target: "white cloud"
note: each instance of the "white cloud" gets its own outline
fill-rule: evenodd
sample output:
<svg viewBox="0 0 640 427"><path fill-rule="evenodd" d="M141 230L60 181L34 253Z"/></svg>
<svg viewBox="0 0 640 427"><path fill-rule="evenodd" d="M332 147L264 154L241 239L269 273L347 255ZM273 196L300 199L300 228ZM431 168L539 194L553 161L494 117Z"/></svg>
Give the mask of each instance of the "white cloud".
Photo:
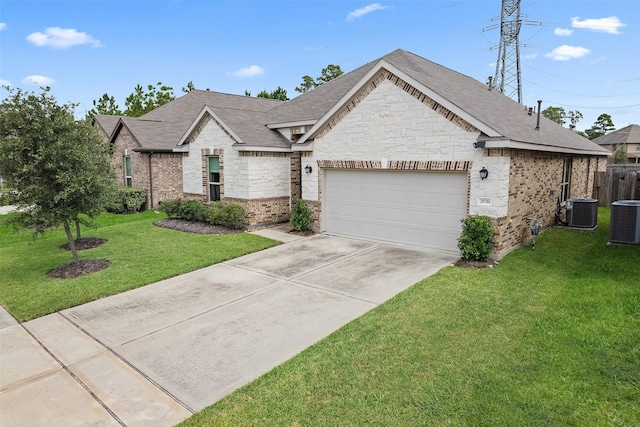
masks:
<svg viewBox="0 0 640 427"><path fill-rule="evenodd" d="M554 49L552 52L545 54L545 57L549 57L554 60L565 61L572 59L580 58L590 53L590 50L586 48L578 46L573 46L563 45Z"/></svg>
<svg viewBox="0 0 640 427"><path fill-rule="evenodd" d="M388 8L388 6L383 6L379 3L374 3L359 9L357 9L349 13L346 19L347 22L351 22L358 18L359 18L367 14L377 10L383 10Z"/></svg>
<svg viewBox="0 0 640 427"><path fill-rule="evenodd" d="M575 17L571 19L573 28L579 28L588 29L593 31L604 32L612 34L620 34L619 29L627 25L623 23L615 16L610 17L597 19L586 19L581 21L579 17Z"/></svg>
<svg viewBox="0 0 640 427"><path fill-rule="evenodd" d="M48 86L55 82L55 80L51 78L45 76L37 75L30 75L21 80L23 84L34 85L42 87L44 86Z"/></svg>
<svg viewBox="0 0 640 427"><path fill-rule="evenodd" d="M0 31L7 29L7 24L3 22L0 22Z"/></svg>
<svg viewBox="0 0 640 427"><path fill-rule="evenodd" d="M554 35L559 36L570 36L573 32L574 31L570 29L560 28L556 28L554 31Z"/></svg>
<svg viewBox="0 0 640 427"><path fill-rule="evenodd" d="M44 33L40 32L36 32L28 35L26 39L38 47L47 46L54 48L69 48L78 45L90 45L93 47L102 47L100 41L95 39L90 35L84 32L79 32L74 29L68 29L57 27L50 27L45 29Z"/></svg>
<svg viewBox="0 0 640 427"><path fill-rule="evenodd" d="M228 74L235 76L239 78L243 78L252 77L264 74L264 69L257 65L251 65L248 67L244 67L235 72L231 72Z"/></svg>
<svg viewBox="0 0 640 427"><path fill-rule="evenodd" d="M534 59L536 58L538 54L536 53L532 53L534 54L529 54L524 56L523 59Z"/></svg>
<svg viewBox="0 0 640 427"><path fill-rule="evenodd" d="M11 86L11 84L8 80L0 79L0 86Z"/></svg>

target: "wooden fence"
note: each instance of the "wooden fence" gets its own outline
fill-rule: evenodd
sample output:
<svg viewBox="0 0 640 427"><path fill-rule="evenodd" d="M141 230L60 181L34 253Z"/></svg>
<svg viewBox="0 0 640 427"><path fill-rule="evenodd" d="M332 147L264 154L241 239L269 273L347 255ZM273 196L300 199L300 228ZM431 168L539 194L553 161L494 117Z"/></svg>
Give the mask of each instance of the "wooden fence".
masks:
<svg viewBox="0 0 640 427"><path fill-rule="evenodd" d="M598 199L600 207L610 207L611 203L620 200L640 200L640 165L613 165L608 167L606 172L596 172L594 181L593 198Z"/></svg>

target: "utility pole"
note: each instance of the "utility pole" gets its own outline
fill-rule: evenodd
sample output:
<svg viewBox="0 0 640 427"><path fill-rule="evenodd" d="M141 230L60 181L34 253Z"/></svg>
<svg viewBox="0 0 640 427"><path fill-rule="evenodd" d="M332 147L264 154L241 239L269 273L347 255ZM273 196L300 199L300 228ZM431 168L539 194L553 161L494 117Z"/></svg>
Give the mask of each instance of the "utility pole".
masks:
<svg viewBox="0 0 640 427"><path fill-rule="evenodd" d="M522 23L520 15L520 0L502 0L502 10L500 20L500 40L495 75L492 81L492 87L511 98L517 97L517 102L522 103L522 90L521 79L519 35Z"/></svg>

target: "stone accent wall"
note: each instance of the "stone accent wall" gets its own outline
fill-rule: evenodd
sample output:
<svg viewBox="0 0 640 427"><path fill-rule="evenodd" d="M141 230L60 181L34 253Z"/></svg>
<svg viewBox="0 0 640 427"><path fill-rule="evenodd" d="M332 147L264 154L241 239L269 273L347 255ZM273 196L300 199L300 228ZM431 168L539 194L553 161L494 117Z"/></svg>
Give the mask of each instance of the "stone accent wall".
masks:
<svg viewBox="0 0 640 427"><path fill-rule="evenodd" d="M468 132L479 132L476 128L411 85L399 77L386 70L380 70L371 80L368 85L363 88L346 104L335 114L333 118L324 125L319 131L316 138L320 138L332 129L372 92L384 82L388 81L404 91L462 129Z"/></svg>
<svg viewBox="0 0 640 427"><path fill-rule="evenodd" d="M290 215L290 196L284 197L277 197L258 199L225 198L225 202L240 204L245 210L249 226L273 224L289 221Z"/></svg>

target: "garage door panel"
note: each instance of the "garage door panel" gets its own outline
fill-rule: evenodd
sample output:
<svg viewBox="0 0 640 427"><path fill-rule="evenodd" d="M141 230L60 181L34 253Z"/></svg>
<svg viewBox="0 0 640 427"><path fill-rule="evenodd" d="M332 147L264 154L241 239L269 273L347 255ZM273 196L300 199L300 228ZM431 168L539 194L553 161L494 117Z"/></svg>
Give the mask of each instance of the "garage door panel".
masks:
<svg viewBox="0 0 640 427"><path fill-rule="evenodd" d="M461 229L460 219L466 217L467 197L467 179L465 173L385 171L326 170L323 207L325 230L333 233L374 239L429 248L457 251L457 242Z"/></svg>

